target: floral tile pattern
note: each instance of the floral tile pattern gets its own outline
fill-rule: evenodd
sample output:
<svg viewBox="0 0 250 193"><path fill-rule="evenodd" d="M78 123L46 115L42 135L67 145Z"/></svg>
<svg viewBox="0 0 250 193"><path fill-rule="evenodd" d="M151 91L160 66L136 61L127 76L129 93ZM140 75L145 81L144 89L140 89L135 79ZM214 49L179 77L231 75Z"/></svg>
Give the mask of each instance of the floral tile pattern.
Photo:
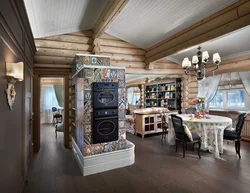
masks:
<svg viewBox="0 0 250 193"><path fill-rule="evenodd" d="M77 82L77 99L83 99L78 101L77 102L77 117L79 118L78 123L76 127L75 138L80 149L84 156L88 156L102 153L107 152L128 148L128 143L126 140L126 131L125 112L126 96L125 73L125 69L120 69L109 67L110 59L106 57L91 56L77 55L74 61L75 61L76 65L75 70L80 70L76 76L72 80L72 82ZM119 120L118 118L119 140L105 143L96 144L92 144L92 115L93 111L92 100L92 82L118 82L119 87L118 92L118 104L119 112L118 110ZM108 67L106 68L89 67L87 66L97 66L99 65Z"/></svg>

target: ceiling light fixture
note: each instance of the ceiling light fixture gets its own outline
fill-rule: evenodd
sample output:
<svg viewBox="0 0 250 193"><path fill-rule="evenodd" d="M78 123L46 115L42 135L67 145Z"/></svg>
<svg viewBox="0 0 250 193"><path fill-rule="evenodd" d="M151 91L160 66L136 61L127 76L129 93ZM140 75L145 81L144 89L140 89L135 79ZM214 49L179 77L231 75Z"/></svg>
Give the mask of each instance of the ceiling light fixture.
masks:
<svg viewBox="0 0 250 193"><path fill-rule="evenodd" d="M211 73L217 70L221 61L221 59L218 53L213 54L213 63L215 64L215 68L206 72L206 66L209 60L209 55L207 51L201 52L201 48L199 45L197 55L194 55L192 58L192 62L187 58L189 57L184 58L183 63L182 61L182 66L186 75L195 75L198 81L203 79L206 75L207 74Z"/></svg>

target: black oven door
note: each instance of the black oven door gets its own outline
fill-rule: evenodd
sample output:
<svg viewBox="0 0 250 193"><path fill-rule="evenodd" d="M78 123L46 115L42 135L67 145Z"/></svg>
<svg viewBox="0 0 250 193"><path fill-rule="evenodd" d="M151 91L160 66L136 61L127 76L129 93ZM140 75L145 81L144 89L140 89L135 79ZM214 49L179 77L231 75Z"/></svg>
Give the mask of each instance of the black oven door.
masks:
<svg viewBox="0 0 250 193"><path fill-rule="evenodd" d="M107 117L99 118L95 118L93 124L93 142L94 144L99 143L114 141L118 140L118 116L113 116L115 117Z"/></svg>
<svg viewBox="0 0 250 193"><path fill-rule="evenodd" d="M118 106L118 83L116 82L112 83L94 83L93 86L93 108L96 109L113 108L117 108Z"/></svg>

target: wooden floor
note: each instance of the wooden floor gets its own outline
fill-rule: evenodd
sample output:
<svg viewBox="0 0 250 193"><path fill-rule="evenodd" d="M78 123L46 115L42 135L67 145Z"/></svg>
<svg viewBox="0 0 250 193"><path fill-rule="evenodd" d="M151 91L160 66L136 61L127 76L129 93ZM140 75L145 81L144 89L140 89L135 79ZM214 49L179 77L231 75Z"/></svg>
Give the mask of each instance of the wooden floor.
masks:
<svg viewBox="0 0 250 193"><path fill-rule="evenodd" d="M215 159L212 154L205 152L201 153L201 159L199 160L196 152L188 151L186 156L183 160L180 147L180 151L177 155L173 146L170 146L165 143L161 143L160 136L147 137L144 139L128 134L127 138L134 143L136 147L135 151L136 161L134 165L127 167L85 177L81 175L80 171L71 151L63 148L63 136L60 132L56 141L53 128L50 124L41 126L41 151L34 158L31 164L28 176L28 181L24 193L78 193L82 192L87 193L153 193L235 193L250 193L250 143L242 142L242 158L240 161L236 156L233 145L226 145L226 149L223 155L226 161Z"/></svg>

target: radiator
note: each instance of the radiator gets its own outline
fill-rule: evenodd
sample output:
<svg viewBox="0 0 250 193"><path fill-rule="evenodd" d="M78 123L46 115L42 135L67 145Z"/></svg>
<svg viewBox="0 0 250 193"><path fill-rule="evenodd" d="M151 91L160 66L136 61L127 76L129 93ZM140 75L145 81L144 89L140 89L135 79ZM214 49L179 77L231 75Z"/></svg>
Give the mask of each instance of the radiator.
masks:
<svg viewBox="0 0 250 193"><path fill-rule="evenodd" d="M250 137L250 120L245 120L244 125L242 131L242 136L245 136Z"/></svg>

